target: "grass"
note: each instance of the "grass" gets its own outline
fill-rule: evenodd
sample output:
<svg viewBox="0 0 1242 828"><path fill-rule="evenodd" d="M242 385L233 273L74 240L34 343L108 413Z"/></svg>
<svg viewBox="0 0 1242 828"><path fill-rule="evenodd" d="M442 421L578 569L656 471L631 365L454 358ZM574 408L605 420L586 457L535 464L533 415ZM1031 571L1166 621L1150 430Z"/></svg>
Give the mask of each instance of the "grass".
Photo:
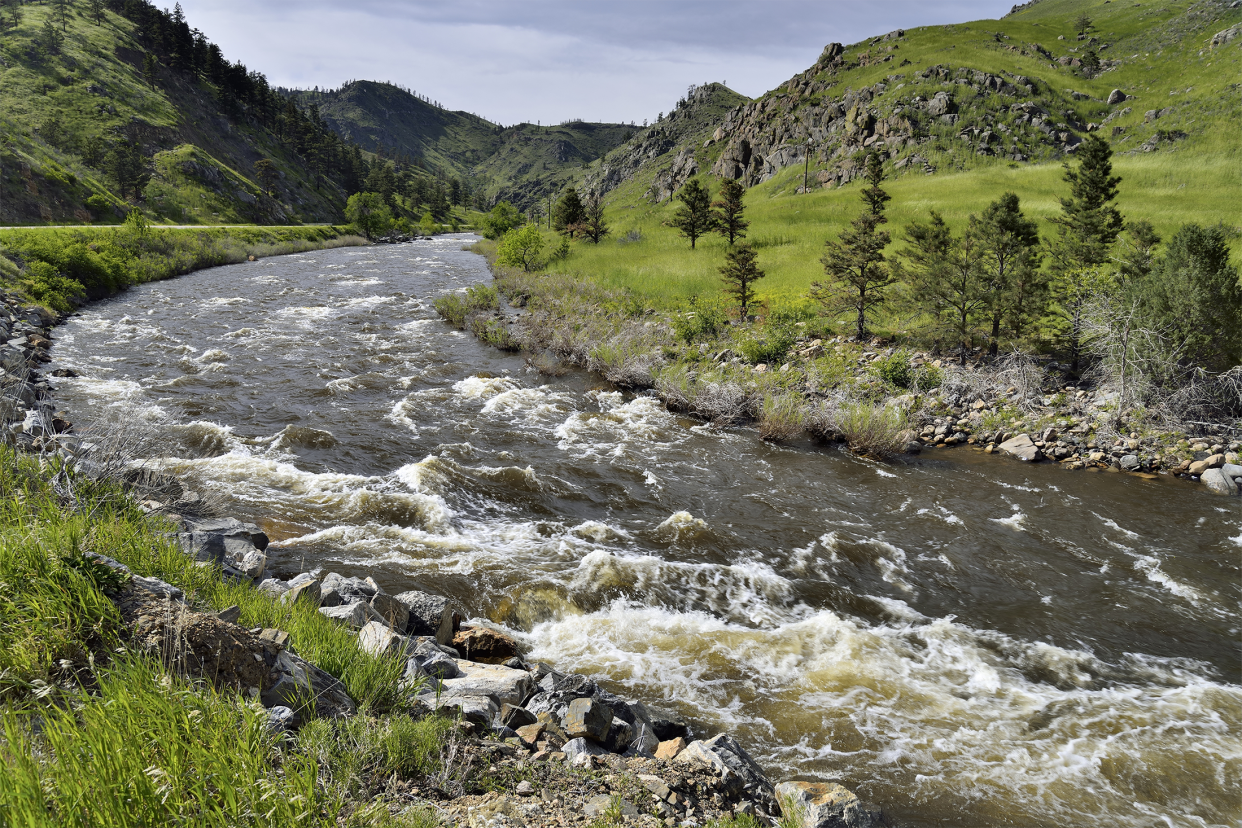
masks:
<svg viewBox="0 0 1242 828"><path fill-rule="evenodd" d="M18 289L32 301L64 313L87 298L96 299L117 293L129 286L176 276L203 268L244 261L251 256L258 258L330 247L365 244L365 240L349 233L348 228L325 226L299 227L267 227L247 226L223 228L183 229L136 228L130 226L115 228L45 229L0 229L0 286Z"/></svg>

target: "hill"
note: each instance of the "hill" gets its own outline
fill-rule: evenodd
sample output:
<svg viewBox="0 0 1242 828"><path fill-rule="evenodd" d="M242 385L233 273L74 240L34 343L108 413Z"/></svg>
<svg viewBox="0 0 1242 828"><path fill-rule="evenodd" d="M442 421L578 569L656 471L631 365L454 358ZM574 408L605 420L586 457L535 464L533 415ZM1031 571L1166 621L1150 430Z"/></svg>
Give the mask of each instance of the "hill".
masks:
<svg viewBox="0 0 1242 828"><path fill-rule="evenodd" d="M573 121L551 127L525 123L507 129L468 112L446 110L394 84L356 80L336 90L314 91L298 90L287 93L304 110L313 106L322 118L338 135L382 156L417 164L437 173L467 179L486 204L506 199L524 208L561 189L585 163L597 159L630 137L635 127L623 124L602 124Z"/></svg>
<svg viewBox="0 0 1242 828"><path fill-rule="evenodd" d="M299 111L282 109L263 77L225 59L218 48L193 32L179 12L161 12L146 2L101 3L97 17L84 5L67 5L63 19L54 5L6 4L0 46L0 167L0 224L110 222L123 216L132 200L157 221L180 224L285 223L338 220L348 185L349 154L341 140Z"/></svg>
<svg viewBox="0 0 1242 828"><path fill-rule="evenodd" d="M905 224L936 209L957 229L1007 189L1019 193L1026 214L1042 220L1060 211L1058 198L1067 194L1061 167L1088 133L1104 135L1113 146L1115 170L1122 178L1119 206L1127 218L1149 220L1166 239L1184 222L1223 223L1238 237L1239 83L1242 71L1242 9L1217 0L1130 4L1041 0L1001 19L896 31L848 46L830 45L815 65L757 99L728 109L705 137L700 129L673 142L658 142L667 125L659 122L589 168L579 186L606 193L612 240L577 247L570 264L609 286L635 289L656 304L718 294L722 242L709 240L693 252L669 225L673 207L668 195L693 173L712 186L716 177L733 177L745 184L750 233L768 277L757 288L766 298L799 301L823 271L819 261L825 240L835 237L859 209L856 180L866 151L880 152L885 161L891 225L898 240ZM1093 29L1079 39L1076 23L1086 13ZM1083 70L1089 52L1100 61L1098 71ZM642 243L624 242L636 232ZM804 171L811 191L802 192Z"/></svg>

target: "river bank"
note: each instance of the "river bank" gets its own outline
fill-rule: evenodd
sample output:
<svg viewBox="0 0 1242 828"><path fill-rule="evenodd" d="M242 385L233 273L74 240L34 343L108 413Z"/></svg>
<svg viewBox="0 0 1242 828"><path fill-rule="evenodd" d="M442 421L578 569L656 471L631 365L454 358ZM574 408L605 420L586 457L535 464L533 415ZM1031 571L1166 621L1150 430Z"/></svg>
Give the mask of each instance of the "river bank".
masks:
<svg viewBox="0 0 1242 828"><path fill-rule="evenodd" d="M40 501L58 496L70 512L97 513L101 494L112 518L83 520L81 529L92 537L120 519L129 535L125 544L49 550L41 575L28 576L21 591L38 592L69 570L86 573L75 598L98 609L94 622L65 639L49 640L41 633L4 641L3 662L18 663L22 648L39 652L42 660L8 679L4 753L24 770L5 779L2 799L31 824L63 824L68 802L84 797L73 773L99 781L89 798L124 823L129 807L139 803L145 817L190 808L204 824L270 824L243 813L254 805L233 786L265 783L302 813L298 824L346 819L350 825L467 826L701 825L722 828L758 826L889 825L882 813L836 783L772 782L742 746L727 733L700 740L682 716L608 693L585 675L560 673L544 662L527 662L517 641L487 626L468 625L447 598L413 590L392 597L367 573L303 572L281 580L267 568L268 537L256 526L212 515L215 498L199 479L174 476L140 459L124 434L76 434L37 366L46 362L58 316L8 293L0 297L9 334L0 400L6 439L25 454L0 458L14 480L7 481L0 570L17 570L14 530L42 534ZM141 698L165 669L176 680L160 685L196 712L220 703L209 688L225 693L224 707L210 712L252 726L261 711L262 731L250 746L253 776L216 780L227 804L202 802L190 778L236 756L202 754L172 775L152 764L167 782L124 798L110 789L134 784L123 772L131 751L178 754L185 735L148 728L141 737L114 727L87 731L81 738L117 740L110 774L66 761L74 743L43 739L27 716L42 713L42 698L88 711L117 693ZM298 761L317 762L320 783L298 791L265 777ZM24 619L8 612L4 622L40 628L50 620L28 610ZM111 654L121 643L140 660ZM336 746L324 756L325 738Z"/></svg>
<svg viewBox="0 0 1242 828"><path fill-rule="evenodd" d="M705 305L671 316L640 307L627 294L606 290L575 276L530 273L497 265L491 243L479 243L470 248L488 258L496 290L472 291L437 306L444 318L496 347L523 351L540 371L555 376L562 362L596 371L619 386L655 395L670 408L718 425L751 424L765 440L792 440L807 436L848 443L856 452L877 456L965 446L1027 462L1052 461L1067 470L1111 471L1140 475L1169 475L1203 483L1211 494L1239 495L1242 424L1235 422L1159 422L1119 408L1122 396L1115 387L1088 378L1076 379L1054 360L1016 353L993 358L980 351L961 362L879 340L862 342L816 329L815 321L777 314L761 324L733 325L722 307ZM1230 375L1204 397L1223 394L1242 407L1242 389Z"/></svg>
<svg viewBox="0 0 1242 828"><path fill-rule="evenodd" d="M415 589L442 595L522 646L524 660L591 677L612 694L672 710L710 733L731 733L773 779L831 780L888 809L902 825L1010 824L1178 824L1188 813L1216 825L1233 793L1208 771L1184 776L1175 797L1149 785L1141 795L1109 774L1123 761L1137 780L1161 778L1195 755L1196 769L1229 765L1229 739L1212 728L1237 706L1232 622L1236 521L1190 487L1122 475L1065 475L1048 463L999 463L981 453L926 451L877 464L826 443L757 441L749 428L709 428L645 395L620 392L584 371L540 375L524 358L448 330L431 303L488 277L483 261L451 237L398 245L333 250L251 262L142 286L84 309L59 327L48 369L80 375L55 379L57 400L80 430L119 421L145 428L155 445L139 453L197 479L191 490L219 497L219 511L259 525L270 539L267 567L286 581L305 571L369 574L391 597ZM1082 762L1049 764L1040 757L1070 752Z"/></svg>

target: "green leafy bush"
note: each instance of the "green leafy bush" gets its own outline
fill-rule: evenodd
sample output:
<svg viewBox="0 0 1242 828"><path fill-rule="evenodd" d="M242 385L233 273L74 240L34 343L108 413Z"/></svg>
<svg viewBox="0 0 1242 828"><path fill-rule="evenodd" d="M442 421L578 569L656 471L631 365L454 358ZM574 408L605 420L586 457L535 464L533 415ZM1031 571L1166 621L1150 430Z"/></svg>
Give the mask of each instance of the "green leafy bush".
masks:
<svg viewBox="0 0 1242 828"><path fill-rule="evenodd" d="M82 284L75 280L61 275L53 265L43 261L33 261L28 264L28 270L21 281L21 286L28 295L38 303L61 313L66 313L73 310L75 302L85 298L86 291Z"/></svg>
<svg viewBox="0 0 1242 828"><path fill-rule="evenodd" d="M726 310L721 305L694 302L692 311L674 316L670 321L678 339L688 344L715 339L728 325L728 316Z"/></svg>
<svg viewBox="0 0 1242 828"><path fill-rule="evenodd" d="M793 328L785 324L768 321L763 327L741 342L739 348L744 359L753 364L764 363L772 364L783 361L797 338Z"/></svg>

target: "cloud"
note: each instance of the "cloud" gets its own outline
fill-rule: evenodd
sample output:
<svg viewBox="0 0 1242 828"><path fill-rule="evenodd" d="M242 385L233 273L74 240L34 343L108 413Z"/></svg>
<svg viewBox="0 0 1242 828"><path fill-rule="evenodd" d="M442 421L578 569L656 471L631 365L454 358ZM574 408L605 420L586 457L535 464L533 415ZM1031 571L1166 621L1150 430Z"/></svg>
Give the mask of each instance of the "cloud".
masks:
<svg viewBox="0 0 1242 828"><path fill-rule="evenodd" d="M603 121L642 121L671 108L690 84L719 80L748 96L758 96L811 65L828 42L850 43L896 28L994 17L1008 11L1007 1L897 0L888 3L794 0L727 2L720 0L530 0L520 3L492 0L354 0L349 5L321 0L181 0L190 23L220 45L227 56L263 73L276 85L335 87L350 79L388 80L411 88L453 109L465 109L504 124L526 121L549 123L572 118Z"/></svg>

